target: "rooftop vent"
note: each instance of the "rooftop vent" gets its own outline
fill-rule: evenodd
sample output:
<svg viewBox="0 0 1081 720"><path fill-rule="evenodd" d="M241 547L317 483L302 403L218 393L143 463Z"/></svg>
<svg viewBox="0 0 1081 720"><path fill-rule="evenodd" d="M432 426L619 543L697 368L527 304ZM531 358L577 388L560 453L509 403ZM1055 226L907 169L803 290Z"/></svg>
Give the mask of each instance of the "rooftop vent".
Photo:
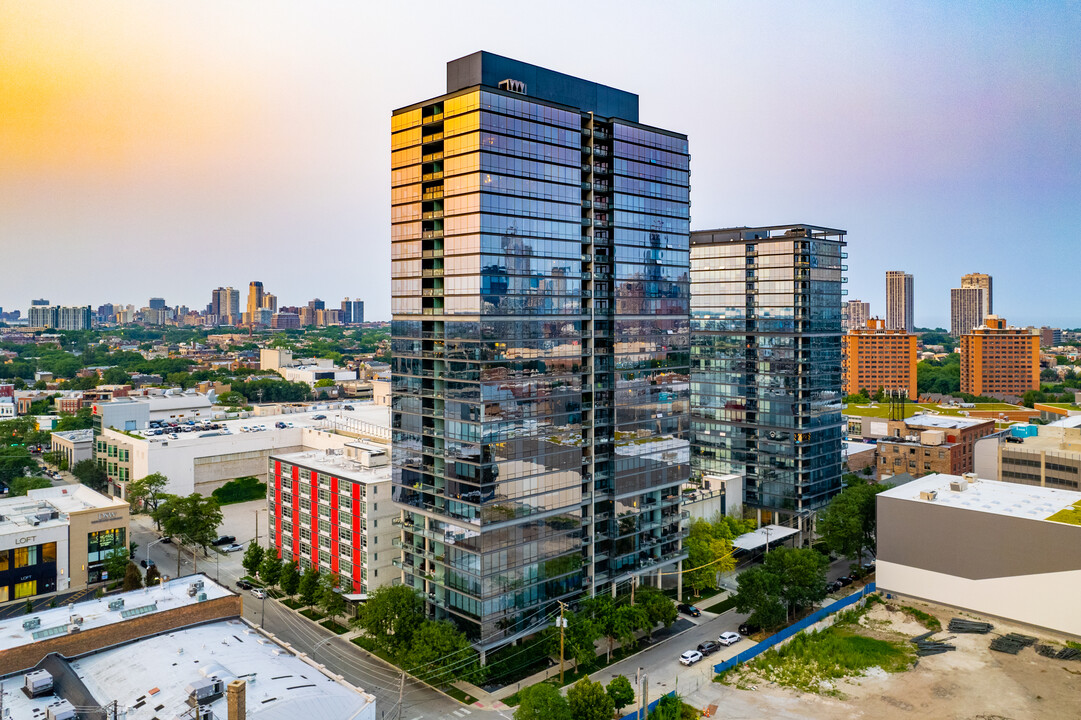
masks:
<svg viewBox="0 0 1081 720"><path fill-rule="evenodd" d="M47 706L47 720L74 720L76 717L75 707L67 700L59 700Z"/></svg>
<svg viewBox="0 0 1081 720"><path fill-rule="evenodd" d="M963 478L959 480L950 480L950 490L954 492L963 492L967 490L969 485L967 478Z"/></svg>
<svg viewBox="0 0 1081 720"><path fill-rule="evenodd" d="M934 502L937 498L937 490L932 490L928 491L920 491L920 499Z"/></svg>
<svg viewBox="0 0 1081 720"><path fill-rule="evenodd" d="M109 610L115 611L116 610L120 610L124 608L125 601L123 598L119 598L110 602L108 605Z"/></svg>
<svg viewBox="0 0 1081 720"><path fill-rule="evenodd" d="M23 630L32 630L40 627L41 621L39 617L34 617L23 621L22 626Z"/></svg>

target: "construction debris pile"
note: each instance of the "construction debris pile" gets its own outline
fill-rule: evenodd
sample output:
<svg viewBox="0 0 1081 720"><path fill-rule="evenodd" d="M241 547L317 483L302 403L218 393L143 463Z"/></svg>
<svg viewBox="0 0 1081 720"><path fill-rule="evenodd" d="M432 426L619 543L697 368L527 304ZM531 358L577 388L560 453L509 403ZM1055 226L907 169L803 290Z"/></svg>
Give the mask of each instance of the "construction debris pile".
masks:
<svg viewBox="0 0 1081 720"><path fill-rule="evenodd" d="M1037 644L1034 648L1039 655L1052 659L1081 661L1081 650L1071 647L1059 648L1047 645Z"/></svg>
<svg viewBox="0 0 1081 720"><path fill-rule="evenodd" d="M1037 641L1037 637L1028 636L1015 633L1011 633L1007 635L997 637L990 643L990 648L995 651L1007 653L1015 655L1019 653L1021 649L1034 645Z"/></svg>
<svg viewBox="0 0 1081 720"><path fill-rule="evenodd" d="M987 634L994 628L990 623L966 620L956 617L951 619L948 626L948 631L956 633L968 633Z"/></svg>
<svg viewBox="0 0 1081 720"><path fill-rule="evenodd" d="M953 639L952 636L939 641L931 639L935 631L931 631L923 634L909 640L916 645L916 653L917 657L922 657L939 654L957 649L954 645L949 644L945 641Z"/></svg>

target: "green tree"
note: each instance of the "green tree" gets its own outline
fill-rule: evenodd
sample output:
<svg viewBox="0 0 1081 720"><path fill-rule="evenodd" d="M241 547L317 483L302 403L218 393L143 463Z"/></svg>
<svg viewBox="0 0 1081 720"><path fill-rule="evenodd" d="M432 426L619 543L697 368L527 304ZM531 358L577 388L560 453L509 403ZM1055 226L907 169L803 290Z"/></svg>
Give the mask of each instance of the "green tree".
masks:
<svg viewBox="0 0 1081 720"><path fill-rule="evenodd" d="M242 560L242 564L250 576L254 577L257 573L264 558L265 552L264 548L254 541L249 544L244 553Z"/></svg>
<svg viewBox="0 0 1081 720"><path fill-rule="evenodd" d="M0 446L0 482L9 483L12 479L20 477L37 468L37 463L25 447L12 446L4 447Z"/></svg>
<svg viewBox="0 0 1081 720"><path fill-rule="evenodd" d="M266 551L262 560L258 568L259 577L266 585L271 587L278 584L282 574L283 564L281 559L277 557L276 552L272 551Z"/></svg>
<svg viewBox="0 0 1081 720"><path fill-rule="evenodd" d="M217 529L222 521L222 513L218 504L213 498L206 498L197 492L185 497L169 496L163 501L159 495L159 506L153 515L165 534L173 537L178 543L191 546L194 559L197 547L203 550L204 556L208 555L207 549L217 536ZM177 573L179 576L181 554L178 548L177 559Z"/></svg>
<svg viewBox="0 0 1081 720"><path fill-rule="evenodd" d="M300 580L298 589L301 602L306 606L310 608L317 602L319 595L319 573L313 568L307 568L304 572Z"/></svg>
<svg viewBox="0 0 1081 720"><path fill-rule="evenodd" d="M315 381L314 387L318 388L327 387L332 387L336 385L335 380L329 378L326 378Z"/></svg>
<svg viewBox="0 0 1081 720"><path fill-rule="evenodd" d="M161 579L160 572L156 565L148 567L145 580L146 587L150 587L159 583Z"/></svg>
<svg viewBox="0 0 1081 720"><path fill-rule="evenodd" d="M396 656L411 645L413 635L424 619L424 607L420 596L412 587L404 585L378 587L359 610L356 624L387 651Z"/></svg>
<svg viewBox="0 0 1081 720"><path fill-rule="evenodd" d="M876 545L876 495L893 486L886 484L868 484L858 476L854 476L858 482L851 484L835 497L818 519L816 528L822 540L831 551L860 563L865 551L874 554Z"/></svg>
<svg viewBox="0 0 1081 720"><path fill-rule="evenodd" d="M654 627L659 624L666 628L671 626L678 617L678 611L674 602L659 590L652 587L642 587L637 589L636 605L640 605L646 614L649 624L649 632L650 638Z"/></svg>
<svg viewBox="0 0 1081 720"><path fill-rule="evenodd" d="M131 378L128 372L118 367L112 367L104 371L102 379L103 384L114 385L121 385L129 383Z"/></svg>
<svg viewBox="0 0 1081 720"><path fill-rule="evenodd" d="M34 606L32 601L28 599L24 607L24 614L30 614L34 612ZM99 590L100 592L100 587Z"/></svg>
<svg viewBox="0 0 1081 720"><path fill-rule="evenodd" d="M634 701L635 697L635 692L628 678L623 675L618 675L611 680L607 686L606 691L611 699L614 707L617 712Z"/></svg>
<svg viewBox="0 0 1081 720"><path fill-rule="evenodd" d="M51 487L51 481L47 479L39 477L19 477L8 482L9 492L9 497L26 496L30 490L41 489Z"/></svg>
<svg viewBox="0 0 1081 720"><path fill-rule="evenodd" d="M104 562L104 567L108 574L108 580L113 581L122 579L125 575L127 566L131 563L127 548L118 546L109 551Z"/></svg>
<svg viewBox="0 0 1081 720"><path fill-rule="evenodd" d="M566 657L575 661L578 667L587 666L593 663L596 659L595 641L603 636L600 623L594 620L587 611L566 613L565 617L567 625L563 632L564 640L564 653ZM560 631L558 627L552 626L547 629L549 654L558 654L559 650Z"/></svg>
<svg viewBox="0 0 1081 720"><path fill-rule="evenodd" d="M292 598L297 592L299 588L301 578L296 566L295 562L291 561L283 564L281 575L278 582L281 589L288 597Z"/></svg>
<svg viewBox="0 0 1081 720"><path fill-rule="evenodd" d="M426 682L439 685L451 684L454 680L475 678L480 672L479 655L474 651L465 635L452 622L444 621L425 621L419 625L413 635L408 650L404 651L399 659L401 667L414 676Z"/></svg>
<svg viewBox="0 0 1081 720"><path fill-rule="evenodd" d="M567 692L567 700L571 715L576 720L611 720L614 712L614 706L613 701L606 691L602 683L593 681L586 677L582 677Z"/></svg>
<svg viewBox="0 0 1081 720"><path fill-rule="evenodd" d="M70 472L84 485L97 492L105 494L108 490L109 482L108 477L104 469L91 459L85 459L76 463Z"/></svg>
<svg viewBox="0 0 1081 720"><path fill-rule="evenodd" d="M514 713L514 720L579 720L573 717L567 700L552 684L541 682L523 689L519 692L520 702Z"/></svg>
<svg viewBox="0 0 1081 720"><path fill-rule="evenodd" d="M128 501L133 513L145 512L154 515L165 498L165 489L169 484L168 478L160 473L154 472L140 479L129 482L127 492ZM161 525L158 521L156 529L161 530Z"/></svg>
<svg viewBox="0 0 1081 720"><path fill-rule="evenodd" d="M129 561L124 569L123 590L126 592L142 588L143 586L143 579L138 567L135 563Z"/></svg>
<svg viewBox="0 0 1081 720"><path fill-rule="evenodd" d="M751 613L750 621L765 628L772 628L786 620L790 612L806 608L825 597L825 579L829 561L827 557L816 551L808 548L778 548L768 553L762 565L750 568L742 573L737 580L736 609L740 612Z"/></svg>
<svg viewBox="0 0 1081 720"><path fill-rule="evenodd" d="M330 572L322 574L320 580L318 594L318 603L321 610L334 620L346 610L346 602L339 590L339 576Z"/></svg>

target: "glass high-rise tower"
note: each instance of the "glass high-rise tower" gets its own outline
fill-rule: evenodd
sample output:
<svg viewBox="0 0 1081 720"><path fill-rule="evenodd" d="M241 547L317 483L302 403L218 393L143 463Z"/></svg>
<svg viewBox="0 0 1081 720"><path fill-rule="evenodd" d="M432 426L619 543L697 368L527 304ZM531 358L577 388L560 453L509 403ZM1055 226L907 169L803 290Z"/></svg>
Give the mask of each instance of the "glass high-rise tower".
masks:
<svg viewBox="0 0 1081 720"><path fill-rule="evenodd" d="M778 515L781 520L800 518L825 505L841 488L842 436L841 309L845 231L803 224L767 227L697 231L691 234L692 339L691 360L693 451L692 468L696 476L738 474L743 476L745 505Z"/></svg>
<svg viewBox="0 0 1081 720"><path fill-rule="evenodd" d="M392 410L394 499L402 509L401 580L424 594L432 615L457 619L481 649L494 647L540 627L557 600L604 592L645 575L656 583L683 558L679 490L689 473L689 157L685 135L638 124L637 95L481 51L447 64L447 94L395 111L392 118Z"/></svg>

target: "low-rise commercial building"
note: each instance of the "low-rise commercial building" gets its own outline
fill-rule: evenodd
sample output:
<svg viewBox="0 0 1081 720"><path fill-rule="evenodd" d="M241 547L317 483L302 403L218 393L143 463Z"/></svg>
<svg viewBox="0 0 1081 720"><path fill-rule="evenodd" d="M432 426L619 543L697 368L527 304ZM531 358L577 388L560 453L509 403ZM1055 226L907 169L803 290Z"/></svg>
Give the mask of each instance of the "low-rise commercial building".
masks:
<svg viewBox="0 0 1081 720"><path fill-rule="evenodd" d="M974 466L974 447L977 440L996 431L994 421L942 415L919 414L902 421L885 421L886 436L878 440L878 478L883 481L893 475L906 472L915 478L932 473L960 474L972 471ZM875 423L871 422L873 432Z"/></svg>
<svg viewBox="0 0 1081 720"><path fill-rule="evenodd" d="M874 318L867 320L866 327L850 329L842 338L842 365L843 393L856 394L863 390L873 394L882 389L890 392L905 391L907 398L917 398L916 350L917 340L915 335L905 330L887 330L882 319Z"/></svg>
<svg viewBox="0 0 1081 720"><path fill-rule="evenodd" d="M976 395L998 396L1002 395L1023 396L1026 391L1039 389L1039 360L1040 336L1036 329L1007 326L1005 319L994 315L988 315L981 326L961 335L960 351L961 355L961 392Z"/></svg>
<svg viewBox="0 0 1081 720"><path fill-rule="evenodd" d="M83 460L94 460L94 436L92 428L62 432L52 432L50 450L58 455L58 459L62 459L65 466L70 469L77 463Z"/></svg>
<svg viewBox="0 0 1081 720"><path fill-rule="evenodd" d="M11 419L15 418L17 414L16 409L14 385L5 383L0 383L0 421Z"/></svg>
<svg viewBox="0 0 1081 720"><path fill-rule="evenodd" d="M1077 596L1081 581L1081 527L1074 518L1081 516L1081 493L1061 490L959 476L934 474L885 491L877 495L877 586L880 591L908 596L1081 637L1081 614L1077 609Z"/></svg>
<svg viewBox="0 0 1081 720"><path fill-rule="evenodd" d="M341 450L276 454L269 457L268 505L271 522L270 544L285 561L298 563L302 569L312 567L337 575L344 593L365 594L398 578L399 573L392 563L400 563L399 514L391 502L390 446L359 441L347 443Z"/></svg>
<svg viewBox="0 0 1081 720"><path fill-rule="evenodd" d="M331 359L315 359L306 364L280 368L279 373L289 382L303 382L313 387L321 380L330 380L336 382L357 379L357 371L336 367Z"/></svg>
<svg viewBox="0 0 1081 720"><path fill-rule="evenodd" d="M975 450L975 471L980 477L1008 482L1077 491L1081 489L1081 427L1059 425L1029 426L1015 426L1008 431L978 441Z"/></svg>
<svg viewBox="0 0 1081 720"><path fill-rule="evenodd" d="M128 550L129 507L127 503L98 493L82 485L69 485L28 491L28 496L0 499L0 603L45 594L78 589L108 579L104 561L113 549Z"/></svg>
<svg viewBox="0 0 1081 720"><path fill-rule="evenodd" d="M304 412L215 421L217 429L183 432L183 428L153 436L143 432L126 433L116 430L106 430L96 437L96 457L109 476L113 494L126 498L127 482L140 479L151 473L160 473L169 479L167 492L182 495L198 492L206 496L229 480L252 475L263 481L267 480L267 460L270 454L341 448L356 438L389 438L389 409L359 402L349 410L339 408L334 411L311 406Z"/></svg>

